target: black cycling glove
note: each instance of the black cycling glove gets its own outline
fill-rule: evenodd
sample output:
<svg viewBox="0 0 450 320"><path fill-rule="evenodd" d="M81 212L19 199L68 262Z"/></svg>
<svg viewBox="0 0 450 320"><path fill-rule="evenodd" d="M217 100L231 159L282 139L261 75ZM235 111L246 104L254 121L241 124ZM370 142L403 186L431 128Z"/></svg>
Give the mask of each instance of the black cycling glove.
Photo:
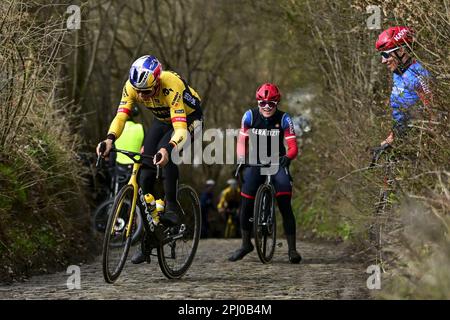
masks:
<svg viewBox="0 0 450 320"><path fill-rule="evenodd" d="M291 161L287 156L284 156L280 157L279 161L279 165L284 168L289 166Z"/></svg>

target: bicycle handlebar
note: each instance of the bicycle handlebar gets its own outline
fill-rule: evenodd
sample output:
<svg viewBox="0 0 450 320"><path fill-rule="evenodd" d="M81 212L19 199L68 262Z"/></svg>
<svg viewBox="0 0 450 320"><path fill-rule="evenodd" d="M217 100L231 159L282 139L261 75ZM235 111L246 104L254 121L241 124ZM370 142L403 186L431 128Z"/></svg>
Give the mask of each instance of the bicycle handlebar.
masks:
<svg viewBox="0 0 450 320"><path fill-rule="evenodd" d="M372 160L370 165L369 166L369 167L373 167L376 163L383 152L393 147L391 145L386 143L386 144L372 148Z"/></svg>
<svg viewBox="0 0 450 320"><path fill-rule="evenodd" d="M239 163L237 169L236 167L235 175L233 176L238 177L240 170L241 172L242 167L269 167L273 164L267 163L269 164L251 164Z"/></svg>
<svg viewBox="0 0 450 320"><path fill-rule="evenodd" d="M134 163L142 163L142 158L152 159L152 160L156 158L156 162L158 162L161 160L162 156L163 155L158 152L155 156L146 155L139 153L126 150L117 149L113 146L110 151L111 152L116 152L121 153L125 155L131 159ZM99 149L100 153L97 158L96 167L98 168L100 165L103 154L106 149L106 145L105 141L100 143L100 147ZM159 177L160 169L160 165L156 165L157 174L157 178ZM139 159L135 159L136 156L142 157Z"/></svg>

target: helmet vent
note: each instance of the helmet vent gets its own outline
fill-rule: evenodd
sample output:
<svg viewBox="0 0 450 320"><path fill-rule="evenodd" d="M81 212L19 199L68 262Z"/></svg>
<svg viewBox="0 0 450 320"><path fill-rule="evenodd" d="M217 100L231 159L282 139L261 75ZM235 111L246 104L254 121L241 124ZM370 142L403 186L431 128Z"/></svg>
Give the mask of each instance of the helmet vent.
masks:
<svg viewBox="0 0 450 320"><path fill-rule="evenodd" d="M138 82L139 83L141 83L145 75L145 72L142 72L139 77Z"/></svg>

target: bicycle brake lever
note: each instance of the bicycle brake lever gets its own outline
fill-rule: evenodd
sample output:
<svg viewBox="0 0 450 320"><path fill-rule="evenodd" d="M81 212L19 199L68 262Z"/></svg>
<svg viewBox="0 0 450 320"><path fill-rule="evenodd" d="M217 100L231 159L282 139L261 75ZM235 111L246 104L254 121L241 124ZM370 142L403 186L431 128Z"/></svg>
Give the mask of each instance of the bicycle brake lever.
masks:
<svg viewBox="0 0 450 320"><path fill-rule="evenodd" d="M100 152L98 156L97 157L96 166L98 169L99 165L100 167L101 161L103 158L102 156L106 149L106 144L105 142L101 142L100 145L99 150Z"/></svg>
<svg viewBox="0 0 450 320"><path fill-rule="evenodd" d="M235 175L233 176L238 177L239 175L239 171L240 173L241 167L244 165L241 163L239 163L235 172Z"/></svg>
<svg viewBox="0 0 450 320"><path fill-rule="evenodd" d="M158 180L160 177L160 165L156 165L156 179Z"/></svg>
<svg viewBox="0 0 450 320"><path fill-rule="evenodd" d="M369 166L369 168L374 167L376 163L383 152L393 147L391 145L386 143L386 144L372 148L372 152L373 154L371 163Z"/></svg>

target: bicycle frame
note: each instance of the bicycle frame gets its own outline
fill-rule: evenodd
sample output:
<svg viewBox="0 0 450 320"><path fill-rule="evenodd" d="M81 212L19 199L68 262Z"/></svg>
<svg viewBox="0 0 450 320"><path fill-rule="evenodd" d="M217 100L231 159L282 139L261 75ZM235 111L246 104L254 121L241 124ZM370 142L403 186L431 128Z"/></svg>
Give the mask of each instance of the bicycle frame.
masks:
<svg viewBox="0 0 450 320"><path fill-rule="evenodd" d="M133 165L132 174L128 183L128 184L133 186L134 191L133 197L132 208L127 228L127 232L126 237L130 237L131 228L133 220L136 207L138 193L139 187L137 180L137 173L138 173L142 163L137 163L136 161ZM145 205L145 210L147 214L148 209ZM142 199L140 199L144 201L146 200ZM145 227L145 222L144 225Z"/></svg>
<svg viewBox="0 0 450 320"><path fill-rule="evenodd" d="M158 263L164 275L170 279L180 278L189 268L195 255L200 235L201 213L198 196L193 188L187 185L181 185L177 191L177 196L181 195L181 201L187 205L187 211L182 210L181 222L173 226L159 222L155 214L159 214L157 210L150 209L137 178L140 169L143 164L141 159L146 158L158 161L160 154L156 153L155 157L133 152L112 148L112 151L120 152L128 157L134 162L128 182L119 192L114 201L113 212L109 215L107 229L103 243L102 264L104 279L109 283L116 281L123 269L133 238L135 219L135 214L139 214L141 218L145 232L144 237L141 238L141 249L148 263L153 249L157 250ZM106 144L101 143L97 166L101 160L101 154L105 152ZM111 256L112 250L116 249L120 250L120 255ZM156 164L156 179L159 179L160 168ZM119 240L119 247L114 246L116 240ZM136 213L137 205L141 209ZM182 248L177 251L177 244ZM142 208L138 202L142 201ZM173 263L167 260L173 259Z"/></svg>
<svg viewBox="0 0 450 320"><path fill-rule="evenodd" d="M127 185L133 186L133 198L130 215L127 227L126 235L127 239L130 235L135 212L138 198L141 200L144 209L145 214L143 213L142 219L148 222L143 224L147 232L153 232L155 226L153 218L147 207L142 190L139 186L137 179L138 173L142 165L142 158L147 158L152 159L155 157L151 156L141 155L141 154L129 151L117 149L113 148L111 151L115 152L119 152L127 156L134 162L131 175ZM117 214L119 213L123 203L119 203L119 208L116 212L115 220L117 218ZM156 166L157 176L158 180L160 170L159 166ZM136 155L140 157L140 159L135 159ZM112 229L111 232L115 232Z"/></svg>

